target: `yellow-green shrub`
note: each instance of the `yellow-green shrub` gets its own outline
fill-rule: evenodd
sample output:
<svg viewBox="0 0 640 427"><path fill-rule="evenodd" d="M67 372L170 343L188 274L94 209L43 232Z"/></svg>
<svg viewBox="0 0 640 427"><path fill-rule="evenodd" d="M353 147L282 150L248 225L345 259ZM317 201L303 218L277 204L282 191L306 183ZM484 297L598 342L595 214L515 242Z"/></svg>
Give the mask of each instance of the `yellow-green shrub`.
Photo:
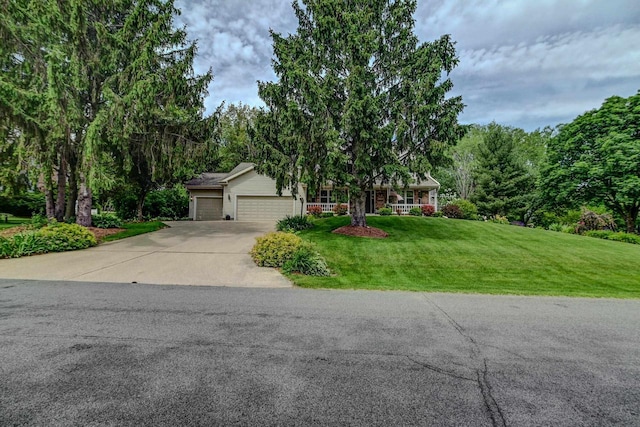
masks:
<svg viewBox="0 0 640 427"><path fill-rule="evenodd" d="M294 234L282 232L272 232L256 239L257 241L250 253L257 265L269 267L282 267L284 263L291 259L295 253L302 247L303 243L301 238Z"/></svg>

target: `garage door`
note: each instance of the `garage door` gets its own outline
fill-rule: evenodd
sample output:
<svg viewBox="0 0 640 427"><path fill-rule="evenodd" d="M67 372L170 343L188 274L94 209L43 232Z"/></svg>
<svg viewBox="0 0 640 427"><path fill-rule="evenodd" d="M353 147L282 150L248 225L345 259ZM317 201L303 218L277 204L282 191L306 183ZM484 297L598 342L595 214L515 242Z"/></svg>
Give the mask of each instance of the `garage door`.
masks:
<svg viewBox="0 0 640 427"><path fill-rule="evenodd" d="M237 201L237 220L244 221L257 221L278 220L286 216L293 214L293 199L290 197L264 196L238 196Z"/></svg>
<svg viewBox="0 0 640 427"><path fill-rule="evenodd" d="M222 204L223 198L212 198L196 197L196 220L222 220Z"/></svg>

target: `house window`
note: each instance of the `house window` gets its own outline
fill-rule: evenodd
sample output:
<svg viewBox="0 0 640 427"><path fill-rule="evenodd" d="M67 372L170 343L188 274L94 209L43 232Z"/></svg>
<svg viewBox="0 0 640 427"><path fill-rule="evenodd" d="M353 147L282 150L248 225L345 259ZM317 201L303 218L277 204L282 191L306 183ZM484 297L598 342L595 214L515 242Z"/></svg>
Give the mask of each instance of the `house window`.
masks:
<svg viewBox="0 0 640 427"><path fill-rule="evenodd" d="M398 204L414 204L414 191L412 190L404 190L406 191L402 191L399 193L403 200L398 200Z"/></svg>
<svg viewBox="0 0 640 427"><path fill-rule="evenodd" d="M320 203L331 203L332 201L332 190L321 190L320 193Z"/></svg>

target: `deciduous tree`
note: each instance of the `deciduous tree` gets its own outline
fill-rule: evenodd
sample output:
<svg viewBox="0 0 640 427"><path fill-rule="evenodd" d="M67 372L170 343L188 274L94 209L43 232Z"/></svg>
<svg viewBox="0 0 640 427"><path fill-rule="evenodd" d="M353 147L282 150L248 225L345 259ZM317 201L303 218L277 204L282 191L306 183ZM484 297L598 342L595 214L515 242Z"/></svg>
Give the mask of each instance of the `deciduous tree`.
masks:
<svg viewBox="0 0 640 427"><path fill-rule="evenodd" d="M548 151L548 163L542 175L544 179L543 189L547 199L555 205L564 205L571 201L579 203L602 203L623 218L628 232L635 232L640 205L640 92L628 98L616 96L607 99L600 108L589 111L578 117L571 123L561 126L557 135L551 140Z"/></svg>

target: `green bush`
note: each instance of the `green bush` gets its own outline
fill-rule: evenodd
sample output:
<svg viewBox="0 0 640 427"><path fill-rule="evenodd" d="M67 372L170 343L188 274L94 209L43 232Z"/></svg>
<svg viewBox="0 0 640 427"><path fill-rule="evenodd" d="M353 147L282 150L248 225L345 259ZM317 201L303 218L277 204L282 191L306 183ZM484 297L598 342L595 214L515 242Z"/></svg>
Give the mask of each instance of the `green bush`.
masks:
<svg viewBox="0 0 640 427"><path fill-rule="evenodd" d="M188 216L189 202L189 196L187 190L181 186L177 186L173 188L158 190L150 192L146 197L143 207L143 215L148 218L160 218L158 217L177 219Z"/></svg>
<svg viewBox="0 0 640 427"><path fill-rule="evenodd" d="M287 273L291 273L295 272L312 276L330 276L330 271L324 259L307 245L304 245L294 253L292 258L285 262L282 269Z"/></svg>
<svg viewBox="0 0 640 427"><path fill-rule="evenodd" d="M615 232L607 230L591 230L584 233L585 236L592 237L609 240L622 242L634 244L640 244L640 236L635 234L628 233L622 232Z"/></svg>
<svg viewBox="0 0 640 427"><path fill-rule="evenodd" d="M58 223L54 221L41 228L28 230L17 234L9 238L0 237L0 258L11 258L50 252L58 252L86 248L97 244L95 237L87 228L74 224Z"/></svg>
<svg viewBox="0 0 640 427"><path fill-rule="evenodd" d="M322 212L320 216L322 218L327 218L335 216L333 212Z"/></svg>
<svg viewBox="0 0 640 427"><path fill-rule="evenodd" d="M385 207L378 209L378 214L382 216L390 216L392 213L392 209L388 207Z"/></svg>
<svg viewBox="0 0 640 427"><path fill-rule="evenodd" d="M509 224L509 221L507 217L499 215L494 215L496 216L491 217L490 221L494 223L505 224Z"/></svg>
<svg viewBox="0 0 640 427"><path fill-rule="evenodd" d="M123 224L122 220L115 214L110 214L106 213L104 214L92 215L92 223L94 227L106 229L111 228L122 228Z"/></svg>
<svg viewBox="0 0 640 427"><path fill-rule="evenodd" d="M414 207L410 209L409 214L413 216L422 216L422 211L420 207Z"/></svg>
<svg viewBox="0 0 640 427"><path fill-rule="evenodd" d="M450 203L451 204L448 204L442 208L442 214L448 218L461 219L465 216L460 208L460 207L454 204Z"/></svg>
<svg viewBox="0 0 640 427"><path fill-rule="evenodd" d="M333 208L333 213L334 211L335 215L340 216L346 215L348 212L348 206L345 204L338 204Z"/></svg>
<svg viewBox="0 0 640 427"><path fill-rule="evenodd" d="M257 265L269 267L282 267L284 263L292 259L294 254L302 247L303 243L301 238L294 234L283 232L271 232L256 239L257 241L251 250L250 254Z"/></svg>
<svg viewBox="0 0 640 427"><path fill-rule="evenodd" d="M310 222L307 216L296 215L294 216L287 216L277 222L276 228L278 231L293 232L305 230L313 227L313 223Z"/></svg>
<svg viewBox="0 0 640 427"><path fill-rule="evenodd" d="M478 216L478 210L476 205L471 202L467 200L462 199L458 199L451 202L450 204L454 205L460 208L460 210L462 213L462 218L467 219L476 220Z"/></svg>
<svg viewBox="0 0 640 427"><path fill-rule="evenodd" d="M441 211L437 211L433 213L433 217L439 217L437 218L443 217L443 212Z"/></svg>
<svg viewBox="0 0 640 427"><path fill-rule="evenodd" d="M45 196L40 192L27 192L9 196L0 196L0 212L20 217L29 217L35 213L43 213L45 209Z"/></svg>

